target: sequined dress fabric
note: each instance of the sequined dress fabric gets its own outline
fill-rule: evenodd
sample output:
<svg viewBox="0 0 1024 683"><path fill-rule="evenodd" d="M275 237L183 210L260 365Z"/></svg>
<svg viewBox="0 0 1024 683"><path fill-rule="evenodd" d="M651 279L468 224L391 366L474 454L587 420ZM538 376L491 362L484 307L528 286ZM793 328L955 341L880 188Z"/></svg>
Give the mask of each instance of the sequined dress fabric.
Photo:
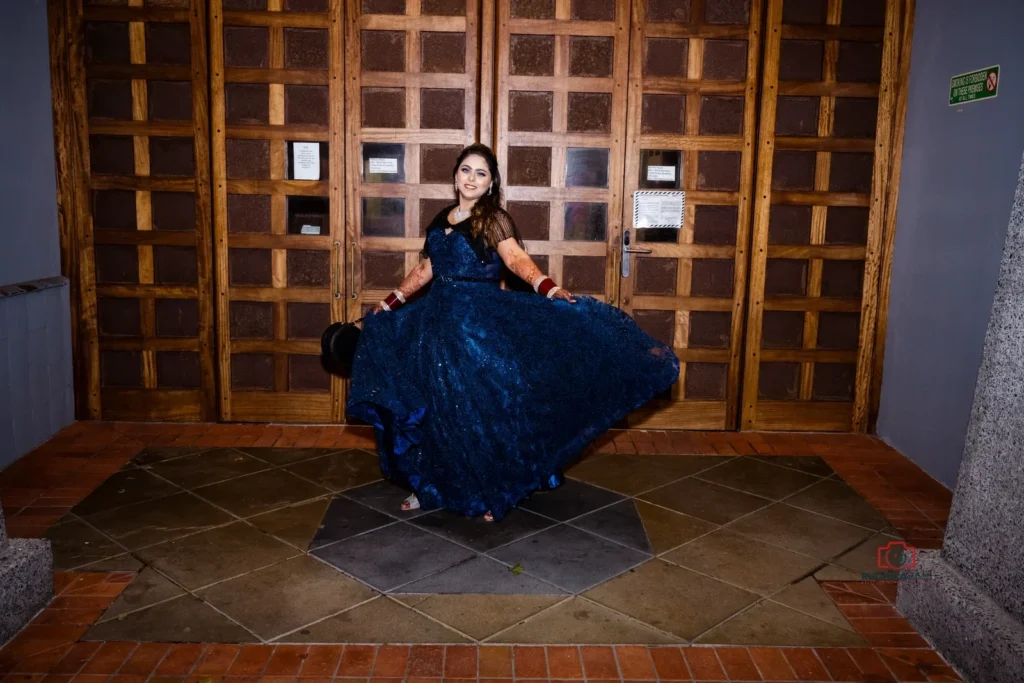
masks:
<svg viewBox="0 0 1024 683"><path fill-rule="evenodd" d="M415 493L424 509L443 508L472 517L490 511L498 521L532 492L560 485L563 469L582 453L585 447L626 415L678 381L679 361L671 349L646 334L623 311L589 297L577 296L576 304L500 287L503 264L498 252L468 238L468 219L451 230L444 211L429 226L423 251L431 258L433 278L426 293L393 312L383 312L366 317L353 362L348 414L374 426L383 476Z"/></svg>

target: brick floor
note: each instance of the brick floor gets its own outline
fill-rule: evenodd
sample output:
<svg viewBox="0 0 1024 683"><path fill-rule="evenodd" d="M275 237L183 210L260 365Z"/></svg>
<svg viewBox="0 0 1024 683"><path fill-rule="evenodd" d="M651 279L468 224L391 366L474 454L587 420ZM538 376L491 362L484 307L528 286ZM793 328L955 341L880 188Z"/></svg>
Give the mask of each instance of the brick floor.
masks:
<svg viewBox="0 0 1024 683"><path fill-rule="evenodd" d="M98 643L76 642L90 622L73 610L80 604L99 610L114 600L130 579L132 574L60 573L55 576L56 601L0 652L0 675L3 683L77 682L84 683L318 683L354 683L358 681L435 683L461 681L714 681L858 681L862 683L957 681L962 679L921 639L866 648L753 647L727 646L642 646L334 645L247 645L114 642ZM880 633L871 623L876 617L858 617L864 607L892 608L890 584L858 583L824 583L828 594L848 596L837 603L864 634ZM894 632L905 633L907 629L896 625Z"/></svg>

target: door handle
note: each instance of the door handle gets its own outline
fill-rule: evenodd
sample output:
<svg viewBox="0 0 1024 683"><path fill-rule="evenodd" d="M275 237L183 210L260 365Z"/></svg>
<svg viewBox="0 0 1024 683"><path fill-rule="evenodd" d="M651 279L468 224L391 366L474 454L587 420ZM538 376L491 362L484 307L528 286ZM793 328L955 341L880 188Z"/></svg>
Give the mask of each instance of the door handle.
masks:
<svg viewBox="0 0 1024 683"><path fill-rule="evenodd" d="M334 297L336 300L342 298L342 286L340 268L341 270L341 243L337 241L334 242L335 256L334 286L335 288Z"/></svg>
<svg viewBox="0 0 1024 683"><path fill-rule="evenodd" d="M355 259L355 246L354 244L349 247L349 257L350 279L350 298L354 300L358 298L358 294L356 290L356 279L357 277Z"/></svg>
<svg viewBox="0 0 1024 683"><path fill-rule="evenodd" d="M630 269L631 261L630 254L649 254L654 252L650 249L638 249L630 247L631 241L631 237L630 230L623 230L623 235L621 245L621 277L630 277Z"/></svg>

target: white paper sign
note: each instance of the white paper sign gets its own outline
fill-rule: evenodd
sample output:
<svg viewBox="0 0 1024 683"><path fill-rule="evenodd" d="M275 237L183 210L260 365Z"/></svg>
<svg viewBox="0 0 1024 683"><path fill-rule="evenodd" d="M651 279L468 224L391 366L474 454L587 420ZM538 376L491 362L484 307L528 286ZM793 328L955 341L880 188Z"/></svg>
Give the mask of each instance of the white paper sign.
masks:
<svg viewBox="0 0 1024 683"><path fill-rule="evenodd" d="M320 180L320 154L318 142L295 142L293 145L293 157L294 179L299 180Z"/></svg>
<svg viewBox="0 0 1024 683"><path fill-rule="evenodd" d="M633 228L682 228L685 205L685 191L639 191L634 193L634 209Z"/></svg>
<svg viewBox="0 0 1024 683"><path fill-rule="evenodd" d="M676 179L675 166L669 166L654 165L648 166L647 173L647 181L673 181Z"/></svg>
<svg viewBox="0 0 1024 683"><path fill-rule="evenodd" d="M309 235L319 235L321 231L320 226L310 225L302 225L300 229L300 234Z"/></svg>
<svg viewBox="0 0 1024 683"><path fill-rule="evenodd" d="M394 158L369 158L369 174L398 174L398 159Z"/></svg>

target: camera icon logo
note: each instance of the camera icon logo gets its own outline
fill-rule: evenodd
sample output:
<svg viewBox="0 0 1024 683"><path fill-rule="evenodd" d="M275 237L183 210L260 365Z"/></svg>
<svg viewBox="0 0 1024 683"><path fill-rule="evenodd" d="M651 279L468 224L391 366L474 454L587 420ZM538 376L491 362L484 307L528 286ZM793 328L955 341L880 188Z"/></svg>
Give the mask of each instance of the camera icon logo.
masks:
<svg viewBox="0 0 1024 683"><path fill-rule="evenodd" d="M903 541L894 540L877 549L877 563L879 568L896 571L914 569L917 563L917 549Z"/></svg>

